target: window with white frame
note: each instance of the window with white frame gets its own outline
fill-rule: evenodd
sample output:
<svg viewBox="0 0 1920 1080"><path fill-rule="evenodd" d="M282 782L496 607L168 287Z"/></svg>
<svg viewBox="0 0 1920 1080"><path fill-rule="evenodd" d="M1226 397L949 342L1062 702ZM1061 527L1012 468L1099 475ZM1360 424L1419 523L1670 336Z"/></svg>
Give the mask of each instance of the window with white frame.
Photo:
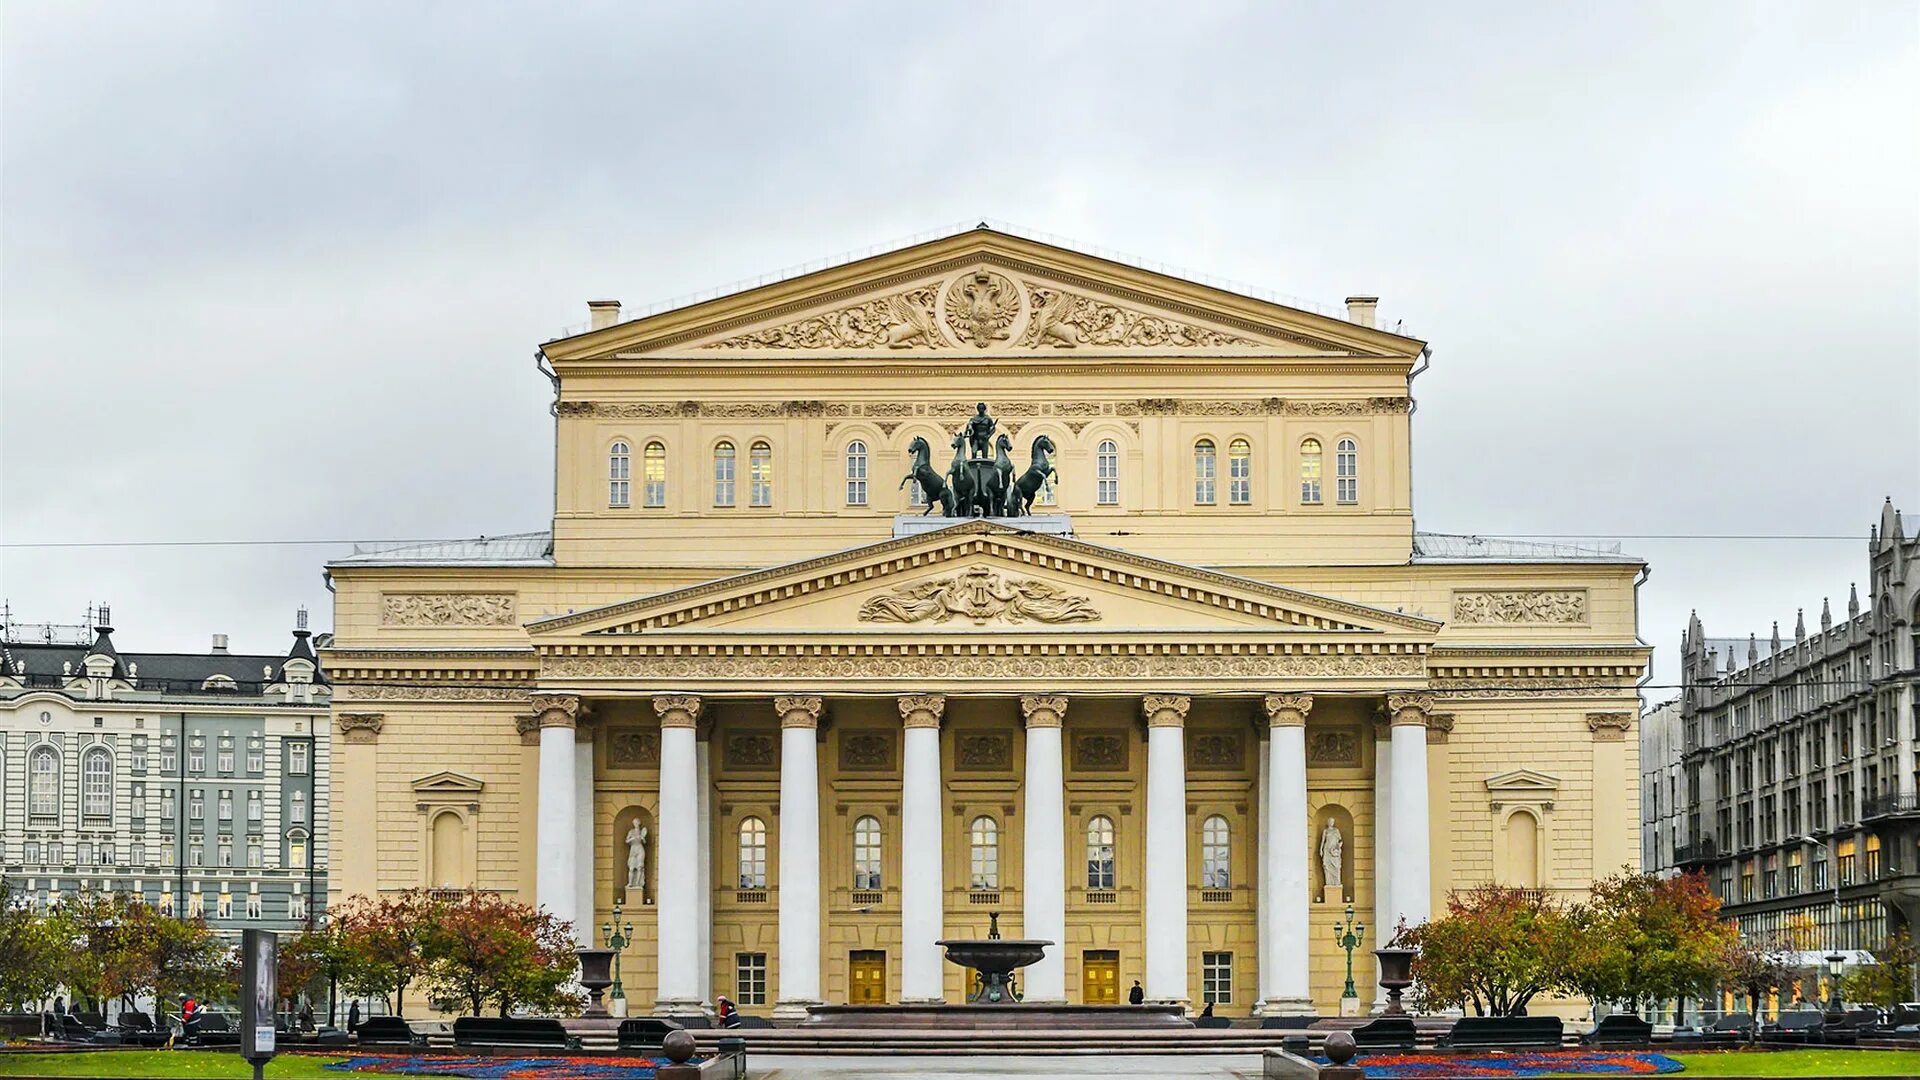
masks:
<svg viewBox="0 0 1920 1080"><path fill-rule="evenodd" d="M189 744L187 766L189 772L200 774L205 773L205 736L190 736Z"/></svg>
<svg viewBox="0 0 1920 1080"><path fill-rule="evenodd" d="M231 822L233 818L233 802L231 790L221 789L217 797L217 817L220 822Z"/></svg>
<svg viewBox="0 0 1920 1080"><path fill-rule="evenodd" d="M222 836L218 839L217 848L218 867L233 867L233 848L232 839L226 836Z"/></svg>
<svg viewBox="0 0 1920 1080"><path fill-rule="evenodd" d="M1217 460L1215 444L1209 439L1202 439L1194 445L1194 500L1196 504L1205 505L1215 504L1216 498Z"/></svg>
<svg viewBox="0 0 1920 1080"><path fill-rule="evenodd" d="M259 739L249 739L247 746L247 771L252 774L260 774L264 772L264 745Z"/></svg>
<svg viewBox="0 0 1920 1080"><path fill-rule="evenodd" d="M882 888L882 835L880 821L872 816L863 816L856 820L853 830L853 856L854 870L852 887L856 890L876 890Z"/></svg>
<svg viewBox="0 0 1920 1080"><path fill-rule="evenodd" d="M175 816L176 811L175 792L170 788L161 790L161 817L165 820L172 820Z"/></svg>
<svg viewBox="0 0 1920 1080"><path fill-rule="evenodd" d="M610 446L608 462L609 494L609 507L624 508L630 506L630 447L625 441L616 441Z"/></svg>
<svg viewBox="0 0 1920 1080"><path fill-rule="evenodd" d="M83 753L81 782L82 798L82 818L84 823L92 825L104 824L111 821L113 784L111 755L105 748L96 746Z"/></svg>
<svg viewBox="0 0 1920 1080"><path fill-rule="evenodd" d="M1231 849L1229 824L1223 816L1213 814L1203 822L1201 837L1202 861L1202 876L1201 887L1208 889L1231 889Z"/></svg>
<svg viewBox="0 0 1920 1080"><path fill-rule="evenodd" d="M47 844L47 861L49 865L66 865L64 843L55 839Z"/></svg>
<svg viewBox="0 0 1920 1080"><path fill-rule="evenodd" d="M246 843L246 865L250 868L260 868L262 864L262 844L259 837L250 836Z"/></svg>
<svg viewBox="0 0 1920 1080"><path fill-rule="evenodd" d="M729 441L723 441L715 447L713 459L714 485L714 505L718 507L733 507L736 503L736 482L737 472L736 447Z"/></svg>
<svg viewBox="0 0 1920 1080"><path fill-rule="evenodd" d="M1341 438L1336 445L1336 499L1338 503L1350 505L1357 503L1358 472L1357 457L1357 442L1351 438Z"/></svg>
<svg viewBox="0 0 1920 1080"><path fill-rule="evenodd" d="M187 866L192 867L199 867L204 865L205 846L203 837L195 836L190 838L187 850Z"/></svg>
<svg viewBox="0 0 1920 1080"><path fill-rule="evenodd" d="M23 863L30 865L40 865L42 848L39 842L30 840L23 843L22 854Z"/></svg>
<svg viewBox="0 0 1920 1080"><path fill-rule="evenodd" d="M288 773L298 775L303 775L309 773L310 751L310 744L304 740L295 740L287 743L286 747L288 754Z"/></svg>
<svg viewBox="0 0 1920 1080"><path fill-rule="evenodd" d="M54 824L58 822L60 799L59 754L52 747L42 746L34 749L29 756L28 787L30 822L37 824Z"/></svg>
<svg viewBox="0 0 1920 1080"><path fill-rule="evenodd" d="M204 793L199 789L195 789L189 793L189 819L195 821L204 820Z"/></svg>
<svg viewBox="0 0 1920 1080"><path fill-rule="evenodd" d="M1000 887L999 864L999 829L996 820L985 815L974 818L970 827L970 868L971 874L970 889L977 891L997 891Z"/></svg>
<svg viewBox="0 0 1920 1080"><path fill-rule="evenodd" d="M163 773L171 773L176 771L177 755L177 749L174 735L162 736L160 768Z"/></svg>
<svg viewBox="0 0 1920 1080"><path fill-rule="evenodd" d="M1115 831L1112 819L1104 815L1097 815L1088 822L1086 841L1086 862L1087 868L1086 887L1091 890L1111 890L1115 888Z"/></svg>
<svg viewBox="0 0 1920 1080"><path fill-rule="evenodd" d="M136 773L144 773L148 767L148 746L147 735L136 735L132 737L129 755L129 769Z"/></svg>
<svg viewBox="0 0 1920 1080"><path fill-rule="evenodd" d="M1251 501L1251 454L1249 441L1235 438L1230 444L1228 453L1229 461L1229 500L1232 505L1248 505Z"/></svg>
<svg viewBox="0 0 1920 1080"><path fill-rule="evenodd" d="M773 480L773 464L770 444L764 441L757 441L750 446L749 460L750 506L764 508L772 506Z"/></svg>
<svg viewBox="0 0 1920 1080"><path fill-rule="evenodd" d="M846 502L848 506L866 506L868 502L868 448L864 441L854 440L848 444L845 454Z"/></svg>
<svg viewBox="0 0 1920 1080"><path fill-rule="evenodd" d="M144 867L150 865L148 861L148 851L143 842L135 841L129 846L129 865L136 867Z"/></svg>
<svg viewBox="0 0 1920 1080"><path fill-rule="evenodd" d="M247 821L257 824L263 820L263 803L262 792L258 790L249 790L247 794Z"/></svg>
<svg viewBox="0 0 1920 1080"><path fill-rule="evenodd" d="M219 739L217 758L217 771L224 775L230 775L234 770L234 743L231 736L223 736Z"/></svg>
<svg viewBox="0 0 1920 1080"><path fill-rule="evenodd" d="M1096 455L1096 501L1100 506L1119 505L1119 458L1117 444L1111 439L1098 443Z"/></svg>
<svg viewBox="0 0 1920 1080"><path fill-rule="evenodd" d="M767 889L767 827L763 820L756 816L742 819L738 831L738 889Z"/></svg>
<svg viewBox="0 0 1920 1080"><path fill-rule="evenodd" d="M1321 490L1323 459L1322 445L1318 439L1308 437L1300 445L1300 499L1303 504L1318 504L1322 502Z"/></svg>
<svg viewBox="0 0 1920 1080"><path fill-rule="evenodd" d="M667 486L667 453L663 443L655 441L647 444L643 452L644 506L651 508L665 507Z"/></svg>
<svg viewBox="0 0 1920 1080"><path fill-rule="evenodd" d="M297 790L290 793L289 804L289 820L291 824L306 824L308 819L307 797L305 792Z"/></svg>
<svg viewBox="0 0 1920 1080"><path fill-rule="evenodd" d="M1205 951L1202 957L1202 974L1203 1004L1231 1004L1233 976L1231 952L1219 951Z"/></svg>
<svg viewBox="0 0 1920 1080"><path fill-rule="evenodd" d="M307 842L304 834L295 834L289 836L288 847L288 869L307 869Z"/></svg>

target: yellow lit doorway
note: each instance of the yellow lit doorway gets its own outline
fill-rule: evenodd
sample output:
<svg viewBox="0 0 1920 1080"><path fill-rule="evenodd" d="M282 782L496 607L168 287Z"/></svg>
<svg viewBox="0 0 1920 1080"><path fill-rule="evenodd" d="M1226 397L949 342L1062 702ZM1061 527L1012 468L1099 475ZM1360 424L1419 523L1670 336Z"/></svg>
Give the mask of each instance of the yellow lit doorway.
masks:
<svg viewBox="0 0 1920 1080"><path fill-rule="evenodd" d="M1090 950L1083 953L1082 969L1083 973L1082 1004L1118 1004L1118 952L1110 950Z"/></svg>
<svg viewBox="0 0 1920 1080"><path fill-rule="evenodd" d="M871 1005L884 1004L886 1000L886 952L877 950L859 950L850 952L850 1003L856 1005Z"/></svg>

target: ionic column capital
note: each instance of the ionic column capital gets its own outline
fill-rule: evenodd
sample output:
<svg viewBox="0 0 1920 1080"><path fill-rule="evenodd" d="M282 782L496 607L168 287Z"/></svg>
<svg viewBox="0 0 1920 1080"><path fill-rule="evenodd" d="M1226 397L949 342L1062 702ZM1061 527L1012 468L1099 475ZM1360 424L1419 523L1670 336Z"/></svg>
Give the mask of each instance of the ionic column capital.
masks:
<svg viewBox="0 0 1920 1080"><path fill-rule="evenodd" d="M574 727L579 719L581 708L580 698L573 695L547 694L535 694L530 698L533 713L539 727Z"/></svg>
<svg viewBox="0 0 1920 1080"><path fill-rule="evenodd" d="M663 695L655 695L651 703L662 728L696 728L703 706L702 699L694 695Z"/></svg>
<svg viewBox="0 0 1920 1080"><path fill-rule="evenodd" d="M1630 712L1591 712L1587 714L1587 724L1595 741L1623 741L1633 725L1634 714Z"/></svg>
<svg viewBox="0 0 1920 1080"><path fill-rule="evenodd" d="M1269 694L1264 696L1262 705L1270 727L1304 726L1313 706L1313 697L1309 694Z"/></svg>
<svg viewBox="0 0 1920 1080"><path fill-rule="evenodd" d="M1020 698L1021 711L1027 727L1061 727L1068 707L1068 698L1064 695L1031 695Z"/></svg>
<svg viewBox="0 0 1920 1080"><path fill-rule="evenodd" d="M1191 704L1191 697L1183 695L1150 695L1142 699L1142 710L1149 727L1182 727Z"/></svg>
<svg viewBox="0 0 1920 1080"><path fill-rule="evenodd" d="M370 743L375 741L384 727L384 713L341 713L337 715L338 729L347 743Z"/></svg>
<svg viewBox="0 0 1920 1080"><path fill-rule="evenodd" d="M783 728L816 728L824 709L824 700L818 696L781 696L774 699L774 708Z"/></svg>
<svg viewBox="0 0 1920 1080"><path fill-rule="evenodd" d="M1431 693L1422 692L1390 693L1386 697L1391 726L1413 725L1425 726L1428 715L1433 711L1435 699Z"/></svg>
<svg viewBox="0 0 1920 1080"><path fill-rule="evenodd" d="M939 728L944 714L945 698L939 695L912 695L899 697L897 703L905 728Z"/></svg>

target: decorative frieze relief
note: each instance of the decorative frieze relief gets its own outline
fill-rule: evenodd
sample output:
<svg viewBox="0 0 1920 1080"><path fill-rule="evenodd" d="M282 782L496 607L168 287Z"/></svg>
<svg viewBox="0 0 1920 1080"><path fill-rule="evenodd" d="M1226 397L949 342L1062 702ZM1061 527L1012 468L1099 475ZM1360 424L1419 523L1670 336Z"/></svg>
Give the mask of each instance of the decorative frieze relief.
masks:
<svg viewBox="0 0 1920 1080"><path fill-rule="evenodd" d="M881 771L894 769L896 744L893 732L874 730L850 730L842 733L840 741L840 767L847 771Z"/></svg>
<svg viewBox="0 0 1920 1080"><path fill-rule="evenodd" d="M954 740L954 754L955 770L963 772L1006 772L1012 767L1012 738L1004 732L975 732L963 731L956 733Z"/></svg>
<svg viewBox="0 0 1920 1080"><path fill-rule="evenodd" d="M336 686L336 701L500 701L525 703L533 691L533 687L414 684L392 684L369 683Z"/></svg>
<svg viewBox="0 0 1920 1080"><path fill-rule="evenodd" d="M717 349L763 349L786 350L889 348L896 349L949 347L949 343L939 330L936 309L938 287L922 287L836 309L778 326L737 335L705 347Z"/></svg>
<svg viewBox="0 0 1920 1080"><path fill-rule="evenodd" d="M1096 417L1179 416L1210 417L1253 417L1257 416L1328 417L1406 414L1409 398L1385 396L1346 400L1304 400L1270 397L1251 399L1206 399L1162 398L1107 402L988 402L994 416L1016 418L1070 418L1083 421ZM796 417L885 418L895 423L914 416L945 422L972 416L976 402L825 402L809 400L754 402L709 402L685 400L665 402L632 402L564 401L557 406L561 415L606 419L763 419Z"/></svg>
<svg viewBox="0 0 1920 1080"><path fill-rule="evenodd" d="M1027 286L1026 300L1033 313L1018 343L1027 347L1075 348L1083 345L1152 348L1253 347L1259 343L1224 332L1126 308L1103 300L1056 288Z"/></svg>
<svg viewBox="0 0 1920 1080"><path fill-rule="evenodd" d="M381 620L382 625L415 626L517 626L515 595L505 593L386 593L382 595Z"/></svg>
<svg viewBox="0 0 1920 1080"><path fill-rule="evenodd" d="M1187 741L1187 769L1197 771L1237 771L1245 768L1245 742L1240 732L1198 731L1191 733Z"/></svg>
<svg viewBox="0 0 1920 1080"><path fill-rule="evenodd" d="M1121 731L1090 731L1073 733L1070 765L1075 772L1125 772L1129 771L1130 741L1128 733Z"/></svg>
<svg viewBox="0 0 1920 1080"><path fill-rule="evenodd" d="M659 731L653 729L623 726L612 728L608 731L608 767L615 769L634 769L657 768L660 763Z"/></svg>
<svg viewBox="0 0 1920 1080"><path fill-rule="evenodd" d="M1353 727L1333 727L1309 730L1307 742L1307 762L1310 767L1353 767L1361 764L1360 734L1358 729Z"/></svg>
<svg viewBox="0 0 1920 1080"><path fill-rule="evenodd" d="M1581 589L1555 590L1479 590L1454 592L1452 621L1459 624L1476 625L1549 624L1582 625L1588 621L1588 599L1586 591Z"/></svg>
<svg viewBox="0 0 1920 1080"><path fill-rule="evenodd" d="M971 679L1002 679L1031 685L1034 680L1093 679L1354 678L1424 676L1423 658L1417 655L1284 654L1247 651L1132 653L1123 649L1103 656L1093 652L1064 654L980 646L978 650L930 645L890 654L874 649L766 651L725 647L650 648L619 656L551 656L545 667L551 677L620 678L663 681L813 679L926 682L931 659L951 655L959 665L953 673Z"/></svg>
<svg viewBox="0 0 1920 1080"><path fill-rule="evenodd" d="M724 740L723 763L725 768L736 771L773 771L778 769L779 738L770 732L739 732L728 734Z"/></svg>
<svg viewBox="0 0 1920 1080"><path fill-rule="evenodd" d="M887 593L870 598L860 607L859 620L867 622L945 622L958 615L981 625L997 620L1014 623L1032 620L1049 624L1096 621L1101 617L1087 596L1070 594L1038 579L1004 576L984 566L972 566L954 575L895 587Z"/></svg>

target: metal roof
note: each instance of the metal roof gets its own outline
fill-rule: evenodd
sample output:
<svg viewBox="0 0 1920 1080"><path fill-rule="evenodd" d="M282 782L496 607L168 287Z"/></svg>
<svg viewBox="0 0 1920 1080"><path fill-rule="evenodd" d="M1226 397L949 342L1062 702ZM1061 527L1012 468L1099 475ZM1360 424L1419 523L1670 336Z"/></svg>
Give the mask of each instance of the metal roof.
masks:
<svg viewBox="0 0 1920 1080"><path fill-rule="evenodd" d="M1415 532L1413 563L1493 562L1520 563L1576 562L1639 565L1645 560L1623 553L1618 541L1584 540L1574 543L1547 543L1458 534Z"/></svg>
<svg viewBox="0 0 1920 1080"><path fill-rule="evenodd" d="M549 530L498 536L404 544L356 544L352 555L330 561L329 567L348 566L453 565L551 567L555 564L552 554L552 534Z"/></svg>

